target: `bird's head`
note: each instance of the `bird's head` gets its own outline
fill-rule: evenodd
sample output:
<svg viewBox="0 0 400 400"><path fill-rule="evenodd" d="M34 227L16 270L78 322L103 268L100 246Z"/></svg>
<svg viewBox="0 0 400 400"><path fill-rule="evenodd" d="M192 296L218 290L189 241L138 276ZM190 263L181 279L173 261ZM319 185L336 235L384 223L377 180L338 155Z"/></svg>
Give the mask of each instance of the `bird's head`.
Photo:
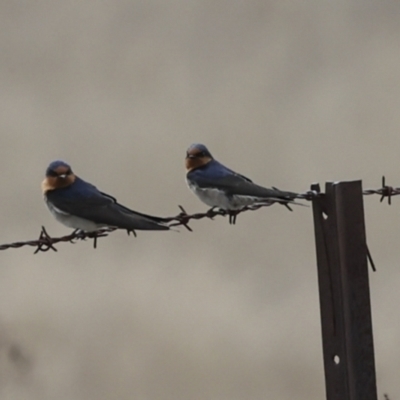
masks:
<svg viewBox="0 0 400 400"><path fill-rule="evenodd" d="M186 154L185 163L187 171L191 171L192 170L204 166L214 159L211 154L205 145L201 144L192 144L187 150Z"/></svg>
<svg viewBox="0 0 400 400"><path fill-rule="evenodd" d="M46 177L42 183L42 188L44 194L48 191L63 188L71 185L75 181L76 177L72 171L69 165L63 161L58 160L51 162L46 171Z"/></svg>

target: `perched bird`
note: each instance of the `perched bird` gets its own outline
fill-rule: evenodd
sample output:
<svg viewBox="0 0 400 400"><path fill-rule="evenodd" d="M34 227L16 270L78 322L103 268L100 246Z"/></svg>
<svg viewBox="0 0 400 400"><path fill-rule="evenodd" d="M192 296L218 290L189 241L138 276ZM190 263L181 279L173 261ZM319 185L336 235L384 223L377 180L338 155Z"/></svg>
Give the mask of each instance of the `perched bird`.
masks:
<svg viewBox="0 0 400 400"><path fill-rule="evenodd" d="M297 195L296 193L281 191L275 188L268 189L253 183L250 179L231 170L213 158L207 147L202 144L192 144L187 150L185 162L187 171L186 178L189 187L201 201L210 206L225 210L230 216L230 223L235 223L236 215L240 209L246 206L257 204L261 204L269 205L277 202L286 206L291 210L287 203L296 204L293 200Z"/></svg>
<svg viewBox="0 0 400 400"><path fill-rule="evenodd" d="M140 213L129 209L119 204L116 199L111 196L101 192L93 185L81 179L74 174L68 164L62 161L54 161L48 167L46 171L46 177L42 183L42 189L45 201L50 211L57 220L68 227L81 231L92 232L104 227L113 227L126 230L131 233L137 230L169 230L165 219Z"/></svg>

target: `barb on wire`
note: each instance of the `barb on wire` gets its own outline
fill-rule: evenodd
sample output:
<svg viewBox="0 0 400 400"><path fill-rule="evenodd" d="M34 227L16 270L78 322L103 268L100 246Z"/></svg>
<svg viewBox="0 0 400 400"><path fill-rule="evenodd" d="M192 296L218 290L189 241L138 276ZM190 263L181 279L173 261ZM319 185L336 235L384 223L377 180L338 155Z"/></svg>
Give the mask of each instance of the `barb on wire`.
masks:
<svg viewBox="0 0 400 400"><path fill-rule="evenodd" d="M12 248L20 248L26 246L36 247L34 254L40 252L57 251L54 245L63 242L75 244L77 240L93 239L93 245L96 249L98 238L107 236L118 228L111 227L98 230L94 232L87 232L76 230L70 234L62 237L52 237L47 233L46 229L42 226L39 238L35 240L23 241L0 245L0 251ZM165 222L169 224L170 227L183 226L189 231L193 231L189 224L190 220L199 220L205 218L213 220L217 216L229 216L229 224L235 224L238 214L247 211L254 211L264 207L270 206L276 202L260 203L255 204L243 207L237 210L225 210L214 207L205 212L201 213L188 214L183 206L179 205L180 213L174 217L164 218ZM400 188L395 188L386 185L385 177L382 177L382 187L379 189L370 189L362 191L364 195L369 195L376 194L381 196L381 203L387 196L390 205L392 196L400 195ZM324 195L315 190L309 190L308 192L297 194L296 199L310 201ZM287 207L291 210L289 203L278 203ZM128 235L132 232L136 238L136 231L128 231ZM304 205L300 203L294 203L298 205Z"/></svg>
<svg viewBox="0 0 400 400"><path fill-rule="evenodd" d="M375 189L364 190L363 193L365 195L377 194L381 196L380 201L381 203L387 196L388 200L388 204L391 205L391 199L393 196L400 195L400 189L399 187L395 188L391 186L386 185L386 180L384 175L382 178L382 186L380 189L374 190Z"/></svg>
<svg viewBox="0 0 400 400"><path fill-rule="evenodd" d="M42 226L39 238L35 240L23 241L0 245L0 250L6 250L12 248L20 248L24 246L29 246L36 247L34 254L41 252L46 252L50 250L57 251L54 245L60 242L64 242L75 243L75 240L85 240L88 238L94 239L94 248L96 248L97 242L97 238L102 237L108 236L109 233L115 230L115 228L107 228L103 229L93 232L85 232L75 231L68 235L61 237L51 237L47 232L44 226Z"/></svg>
<svg viewBox="0 0 400 400"><path fill-rule="evenodd" d="M372 195L376 194L381 196L380 201L381 203L387 196L388 200L388 204L391 205L391 198L394 196L400 195L400 187L394 187L386 185L386 181L385 176L382 176L382 187L378 189L367 189L363 190L363 195ZM296 198L301 199L308 201L312 201L313 199L321 196L322 194L315 190L310 190L310 191L297 195Z"/></svg>

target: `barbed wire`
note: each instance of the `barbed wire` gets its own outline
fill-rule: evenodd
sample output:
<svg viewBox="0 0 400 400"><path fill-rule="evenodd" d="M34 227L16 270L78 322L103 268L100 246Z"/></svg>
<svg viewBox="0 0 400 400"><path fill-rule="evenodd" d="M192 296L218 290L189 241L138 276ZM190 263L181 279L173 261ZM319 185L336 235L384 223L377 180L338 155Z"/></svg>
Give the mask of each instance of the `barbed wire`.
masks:
<svg viewBox="0 0 400 400"><path fill-rule="evenodd" d="M398 187L394 188L396 187L387 186L385 176L383 176L382 179L382 186L380 189L376 190L371 189L367 190L364 190L363 193L365 195L377 194L381 196L380 202L382 202L387 196L388 200L388 204L391 205L391 199L392 197L400 194L400 188Z"/></svg>
<svg viewBox="0 0 400 400"><path fill-rule="evenodd" d="M111 233L118 229L113 227L100 229L93 232L86 232L79 230L74 230L71 234L60 237L51 237L47 232L44 226L42 226L39 238L35 240L23 241L0 245L0 251L12 248L20 248L26 246L36 247L34 253L51 251L57 251L54 245L61 242L73 244L80 240L93 239L93 247L97 248L97 238L107 237ZM189 225L190 220L213 219L218 216L229 216L229 224L235 224L237 216L242 212L259 210L261 208L270 206L276 202L260 203L250 205L234 211L228 211L216 208L212 208L205 212L192 214L188 214L184 208L180 205L179 206L181 212L177 215L172 217L164 218L169 227L184 226L187 230L192 231L192 229ZM382 177L382 187L378 189L371 189L363 190L363 195L377 195L381 196L380 203L386 198L388 199L388 204L391 205L391 199L393 196L400 195L400 188L386 185L385 177ZM317 190L309 190L308 192L297 194L296 199L311 201L316 198L321 197L325 195ZM291 210L290 203L278 202ZM136 231L127 231L128 235L131 233L136 237ZM298 205L304 205L300 203L294 203Z"/></svg>
<svg viewBox="0 0 400 400"><path fill-rule="evenodd" d="M73 244L80 240L93 239L93 247L97 248L97 239L103 237L107 236L118 229L113 227L105 228L92 232L88 232L77 230L68 235L60 237L51 237L46 230L44 226L42 226L39 238L35 240L23 241L0 245L0 251L12 248L19 248L27 246L37 247L34 253L45 252L50 250L57 251L54 245L61 242L69 243ZM164 218L164 220L169 227L184 226L188 231L193 231L189 224L190 220L197 220L205 218L212 219L217 216L224 216L229 215L230 223L235 223L236 216L242 212L252 210L258 210L259 208L272 205L274 203L260 203L258 204L244 207L239 210L230 212L219 209L211 209L203 213L188 214L182 206L179 207L181 211L177 216ZM132 231L127 231L128 235L131 233L136 237L136 233L133 229Z"/></svg>

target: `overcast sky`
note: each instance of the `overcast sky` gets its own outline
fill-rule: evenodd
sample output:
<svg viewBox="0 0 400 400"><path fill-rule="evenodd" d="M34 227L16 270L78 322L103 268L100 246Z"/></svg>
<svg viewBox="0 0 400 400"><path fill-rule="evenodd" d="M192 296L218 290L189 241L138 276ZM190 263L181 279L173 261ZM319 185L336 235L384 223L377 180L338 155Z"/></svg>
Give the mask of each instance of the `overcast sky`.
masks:
<svg viewBox="0 0 400 400"><path fill-rule="evenodd" d="M362 179L365 188L380 187L383 173L393 186L400 186L399 150L400 106L400 3L392 1L363 1L175 0L53 1L7 1L0 5L0 153L1 183L0 243L37 238L42 224L55 237L71 232L54 220L43 203L40 185L48 164L57 158L69 162L76 174L135 210L162 216L176 215L179 203L192 213L208 209L186 188L184 165L185 149L193 142L205 143L216 159L260 184L300 192L307 191L313 182ZM226 217L192 222L193 232L139 232L136 239L121 231L99 241L96 251L89 242L57 245L58 251L33 255L32 248L14 249L0 253L0 396L2 400L132 400L241 400L245 399L320 400L325 396L313 227L311 208L298 207L291 213L279 205L240 215L236 226L229 226ZM372 196L365 198L367 237L378 271L370 276L379 396L400 397L399 264L400 203L396 197L391 208Z"/></svg>

